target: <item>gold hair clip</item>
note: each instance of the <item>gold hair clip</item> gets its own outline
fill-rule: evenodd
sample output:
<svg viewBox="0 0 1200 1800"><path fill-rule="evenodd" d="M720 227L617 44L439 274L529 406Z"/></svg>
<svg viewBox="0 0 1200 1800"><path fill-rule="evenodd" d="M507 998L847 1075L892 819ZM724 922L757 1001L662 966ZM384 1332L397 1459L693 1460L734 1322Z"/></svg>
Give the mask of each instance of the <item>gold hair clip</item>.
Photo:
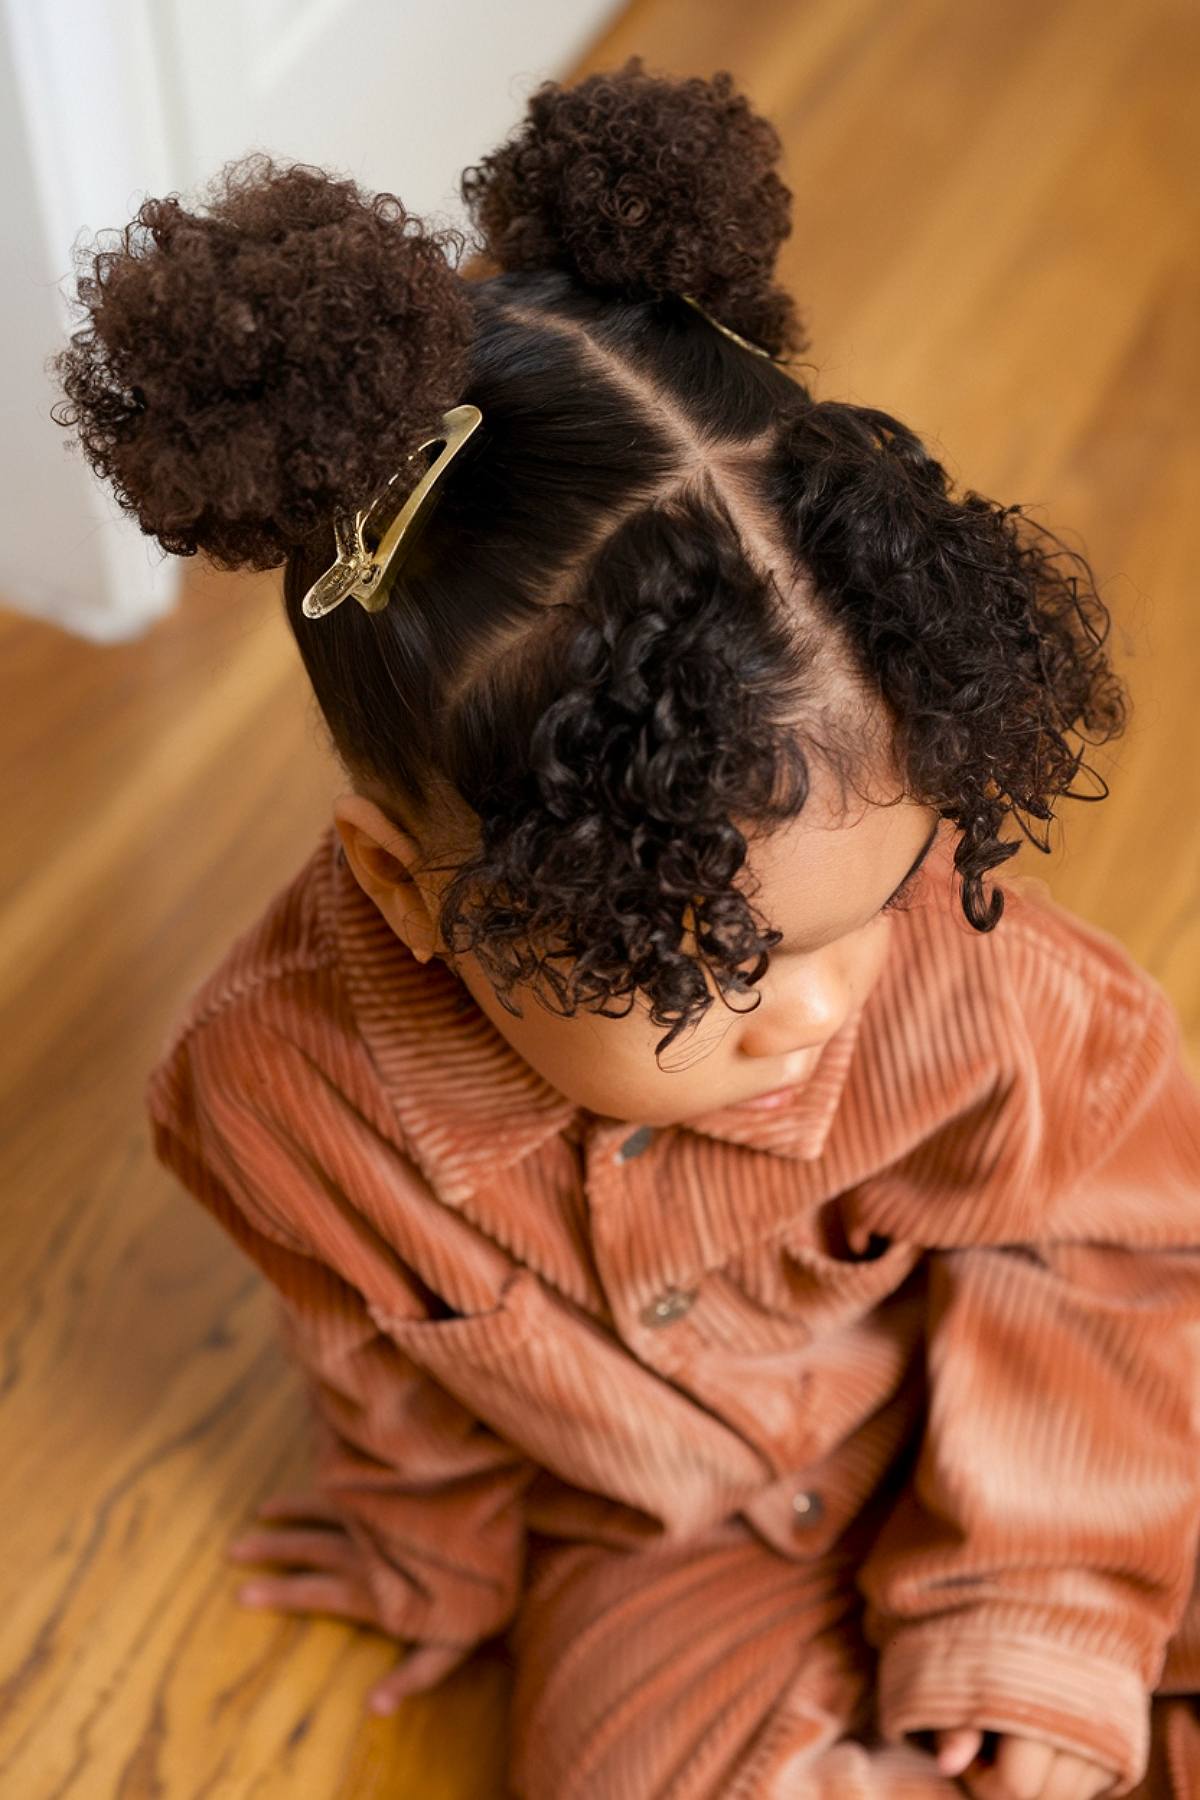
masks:
<svg viewBox="0 0 1200 1800"><path fill-rule="evenodd" d="M752 343L715 319L690 295L685 294L680 296L706 319L708 323L739 345L773 362L777 360L765 349Z"/></svg>
<svg viewBox="0 0 1200 1800"><path fill-rule="evenodd" d="M407 534L425 517L436 497L435 488L446 468L483 420L480 408L465 403L443 413L442 428L422 441L374 499L352 517L338 513L333 520L337 558L307 591L301 607L306 618L319 619L353 594L367 612L377 612L387 606L390 580L398 566L400 548ZM420 453L440 441L445 446L373 550L364 541L364 527L371 514Z"/></svg>
<svg viewBox="0 0 1200 1800"><path fill-rule="evenodd" d="M433 504L441 475L482 421L481 409L465 403L443 413L442 429L424 439L368 505L353 515L336 514L333 521L337 559L309 588L301 605L305 617L320 619L352 595L369 612L380 612L388 603L390 582L398 566L399 552L407 534L419 524ZM367 520L420 453L439 441L445 446L373 550L367 544L363 533ZM691 295L681 295L709 324L742 347L775 363L777 359L711 316Z"/></svg>

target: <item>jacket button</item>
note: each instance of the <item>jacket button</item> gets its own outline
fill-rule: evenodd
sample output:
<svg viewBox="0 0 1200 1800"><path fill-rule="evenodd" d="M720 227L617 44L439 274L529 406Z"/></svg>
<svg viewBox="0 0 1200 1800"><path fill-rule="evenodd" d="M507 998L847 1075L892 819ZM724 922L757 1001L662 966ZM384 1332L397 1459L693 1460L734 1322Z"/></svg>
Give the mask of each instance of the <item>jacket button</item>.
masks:
<svg viewBox="0 0 1200 1800"><path fill-rule="evenodd" d="M824 1514L824 1504L819 1493L811 1491L798 1491L792 1498L792 1505L795 1516L794 1523L797 1529L819 1522Z"/></svg>
<svg viewBox="0 0 1200 1800"><path fill-rule="evenodd" d="M675 1289L668 1289L657 1297L643 1309L640 1315L642 1322L651 1327L670 1322L686 1314L692 1305L696 1296L694 1291L688 1292Z"/></svg>
<svg viewBox="0 0 1200 1800"><path fill-rule="evenodd" d="M621 1145L616 1154L616 1160L622 1162L627 1161L641 1154L649 1147L655 1136L655 1129L646 1125L631 1134Z"/></svg>

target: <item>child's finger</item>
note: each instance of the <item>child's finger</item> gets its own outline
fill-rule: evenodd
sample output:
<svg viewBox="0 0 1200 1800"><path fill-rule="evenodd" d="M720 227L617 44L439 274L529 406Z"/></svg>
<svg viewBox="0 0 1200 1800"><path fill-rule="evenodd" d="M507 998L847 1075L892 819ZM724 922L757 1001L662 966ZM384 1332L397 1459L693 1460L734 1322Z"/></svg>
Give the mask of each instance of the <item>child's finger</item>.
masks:
<svg viewBox="0 0 1200 1800"><path fill-rule="evenodd" d="M335 1524L341 1522L340 1514L330 1501L315 1491L293 1491L262 1502L255 1510L256 1516L263 1518L298 1518L323 1519Z"/></svg>
<svg viewBox="0 0 1200 1800"><path fill-rule="evenodd" d="M370 1691L369 1706L375 1713L391 1713L402 1699L411 1694L423 1692L434 1686L449 1674L468 1654L461 1647L429 1644L414 1647L397 1667L380 1680Z"/></svg>
<svg viewBox="0 0 1200 1800"><path fill-rule="evenodd" d="M1030 1796L1035 1800L1040 1800L1044 1784L1058 1753L1055 1747L1042 1741L1007 1734L1000 1737L993 1771L997 1788L1002 1793L1019 1797Z"/></svg>
<svg viewBox="0 0 1200 1800"><path fill-rule="evenodd" d="M354 1548L345 1534L319 1529L280 1529L247 1533L227 1546L226 1555L230 1560L275 1562L316 1569L343 1570L353 1566L355 1559Z"/></svg>
<svg viewBox="0 0 1200 1800"><path fill-rule="evenodd" d="M258 1609L289 1612L329 1614L367 1624L374 1623L375 1614L367 1595L357 1600L348 1595L347 1585L343 1577L316 1573L269 1578L257 1577L238 1591L237 1598L244 1605Z"/></svg>
<svg viewBox="0 0 1200 1800"><path fill-rule="evenodd" d="M982 1744L982 1732L972 1728L956 1728L936 1731L935 1735L937 1746L937 1762L942 1773L953 1776L962 1772L977 1754Z"/></svg>
<svg viewBox="0 0 1200 1800"><path fill-rule="evenodd" d="M1115 1778L1112 1773L1100 1767L1092 1761L1059 1751L1038 1800L1095 1800L1108 1792Z"/></svg>

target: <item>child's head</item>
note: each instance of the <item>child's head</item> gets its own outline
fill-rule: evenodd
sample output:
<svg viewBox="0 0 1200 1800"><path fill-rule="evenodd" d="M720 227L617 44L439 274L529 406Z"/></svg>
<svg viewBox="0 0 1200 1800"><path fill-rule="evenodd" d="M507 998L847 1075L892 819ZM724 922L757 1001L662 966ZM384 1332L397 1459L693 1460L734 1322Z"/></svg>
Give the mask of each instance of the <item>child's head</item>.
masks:
<svg viewBox="0 0 1200 1800"><path fill-rule="evenodd" d="M685 1118L800 1078L878 974L889 933L881 907L937 826L953 843L965 919L982 932L999 922L1004 896L982 882L1020 846L999 836L1006 819L1049 819L1083 761L1066 734L1101 743L1123 729L1125 696L1102 651L1109 620L1085 562L1013 508L950 492L946 473L905 426L872 408L818 400L781 361L806 347L791 298L772 281L791 196L774 172L780 140L720 73L712 81L652 79L635 57L617 74L538 89L511 140L463 177L463 194L497 274L466 282L446 256L463 242L323 171L253 158L224 170L205 215L155 200L78 286L92 319L55 361L86 453L144 529L177 555L203 550L219 568L284 566L286 612L352 792L337 801L337 825L355 874L417 956L442 955L525 1058L581 1105L653 1123ZM331 519L365 506L452 405L477 405L483 422L448 471L378 613L349 600L314 621L300 604L336 554ZM777 358L738 346L681 297Z"/></svg>

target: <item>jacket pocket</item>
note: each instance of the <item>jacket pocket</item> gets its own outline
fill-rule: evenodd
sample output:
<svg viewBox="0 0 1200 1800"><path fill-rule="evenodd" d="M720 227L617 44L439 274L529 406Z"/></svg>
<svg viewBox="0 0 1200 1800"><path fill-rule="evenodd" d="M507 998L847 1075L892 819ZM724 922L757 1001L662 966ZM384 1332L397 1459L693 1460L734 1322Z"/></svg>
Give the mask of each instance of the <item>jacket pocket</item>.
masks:
<svg viewBox="0 0 1200 1800"><path fill-rule="evenodd" d="M513 1362L529 1337L539 1278L532 1269L519 1265L506 1276L491 1305L467 1312L446 1311L441 1317L414 1317L381 1301L369 1302L367 1309L376 1326L385 1333L413 1364L427 1371L444 1388L484 1418L511 1399L515 1390Z"/></svg>
<svg viewBox="0 0 1200 1800"><path fill-rule="evenodd" d="M867 1231L844 1241L817 1234L810 1226L789 1232L776 1240L781 1276L816 1337L834 1327L844 1327L864 1318L899 1288L921 1260L921 1247Z"/></svg>

